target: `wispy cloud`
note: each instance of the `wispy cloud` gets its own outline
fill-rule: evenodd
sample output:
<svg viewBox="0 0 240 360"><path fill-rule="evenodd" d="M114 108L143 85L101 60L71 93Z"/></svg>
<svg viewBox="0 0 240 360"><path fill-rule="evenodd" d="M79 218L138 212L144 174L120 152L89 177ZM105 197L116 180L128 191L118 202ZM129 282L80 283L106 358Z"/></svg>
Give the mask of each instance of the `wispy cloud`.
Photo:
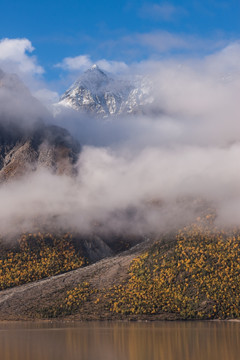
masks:
<svg viewBox="0 0 240 360"><path fill-rule="evenodd" d="M167 53L176 51L185 53L186 52L198 52L202 53L208 51L216 50L224 46L227 43L222 39L220 40L215 37L207 39L197 36L193 34L179 34L166 31L152 31L154 32L142 33L136 33L121 39L122 44L129 47L131 43L133 48L137 48L139 53L141 51L148 51L148 54L154 55Z"/></svg>
<svg viewBox="0 0 240 360"><path fill-rule="evenodd" d="M181 7L177 6L174 5L168 2L163 2L161 3L146 3L141 7L139 11L139 15L143 18L150 18L151 20L155 20L172 21L179 17L187 14L187 11Z"/></svg>
<svg viewBox="0 0 240 360"><path fill-rule="evenodd" d="M192 41L193 40L189 41L190 39L183 36L163 31L158 32L137 34L135 36L135 40L139 45L146 46L149 48L151 48L160 52L165 52L170 50L183 49L189 49L192 45Z"/></svg>

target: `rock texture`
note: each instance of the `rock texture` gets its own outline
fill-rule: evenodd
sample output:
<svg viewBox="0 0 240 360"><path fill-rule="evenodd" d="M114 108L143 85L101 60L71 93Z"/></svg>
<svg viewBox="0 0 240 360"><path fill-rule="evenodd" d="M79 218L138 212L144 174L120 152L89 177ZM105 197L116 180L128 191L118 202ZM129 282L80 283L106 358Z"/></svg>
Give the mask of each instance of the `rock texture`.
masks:
<svg viewBox="0 0 240 360"><path fill-rule="evenodd" d="M55 126L44 125L43 123L38 124L31 130L22 129L15 124L9 122L6 124L0 124L0 182L8 180L24 174L28 171L33 171L41 167L47 168L55 173L60 174L64 173L70 175L74 173L74 163L76 162L80 149L80 145L71 136L68 131L59 127Z"/></svg>
<svg viewBox="0 0 240 360"><path fill-rule="evenodd" d="M141 113L144 107L152 101L149 95L149 87L150 85L147 80L142 78L137 80L131 81L113 76L106 73L96 65L95 65L83 73L79 78L62 96L57 106L64 106L72 109L101 117L106 117L124 115L128 114Z"/></svg>

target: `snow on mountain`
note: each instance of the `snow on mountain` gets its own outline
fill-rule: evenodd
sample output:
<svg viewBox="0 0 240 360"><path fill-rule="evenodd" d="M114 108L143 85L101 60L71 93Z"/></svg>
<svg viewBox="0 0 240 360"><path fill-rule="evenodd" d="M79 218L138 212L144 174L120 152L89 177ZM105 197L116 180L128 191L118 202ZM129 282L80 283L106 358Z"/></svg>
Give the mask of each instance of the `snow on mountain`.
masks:
<svg viewBox="0 0 240 360"><path fill-rule="evenodd" d="M141 112L141 107L152 101L149 96L149 85L141 79L130 81L109 75L102 71L97 65L94 65L82 74L79 78L62 96L58 104L59 105L71 108L75 110L85 112L103 117L115 116L123 114L129 114Z"/></svg>

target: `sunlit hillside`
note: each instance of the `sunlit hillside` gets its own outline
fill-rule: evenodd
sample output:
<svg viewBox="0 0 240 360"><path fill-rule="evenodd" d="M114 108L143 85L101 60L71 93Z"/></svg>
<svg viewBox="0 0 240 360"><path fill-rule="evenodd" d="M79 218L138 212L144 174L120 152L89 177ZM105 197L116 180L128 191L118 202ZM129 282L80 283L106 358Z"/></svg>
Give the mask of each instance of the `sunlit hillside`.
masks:
<svg viewBox="0 0 240 360"><path fill-rule="evenodd" d="M85 265L85 260L81 253L74 247L70 234L58 235L38 233L36 234L29 234L21 236L17 243L10 248L4 243L1 244L0 264L0 290L35 281L44 278L55 275L75 269Z"/></svg>
<svg viewBox="0 0 240 360"><path fill-rule="evenodd" d="M72 315L81 316L93 308L97 318L104 313L107 318L130 319L217 319L240 318L240 286L239 282L240 270L240 234L239 230L226 231L213 229L211 214L204 221L200 220L194 224L181 230L176 235L170 234L162 237L139 256L135 257L131 263L125 280L113 286L95 286L88 282L79 281L79 285L69 289L49 307L43 308L41 313L43 317L51 317Z"/></svg>

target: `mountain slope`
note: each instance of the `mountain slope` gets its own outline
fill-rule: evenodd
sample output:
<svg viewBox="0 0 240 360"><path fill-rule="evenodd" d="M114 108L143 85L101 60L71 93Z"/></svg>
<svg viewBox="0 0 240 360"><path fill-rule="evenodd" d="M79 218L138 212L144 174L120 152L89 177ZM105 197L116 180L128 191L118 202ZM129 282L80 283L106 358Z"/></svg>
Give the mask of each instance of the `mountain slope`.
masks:
<svg viewBox="0 0 240 360"><path fill-rule="evenodd" d="M89 281L94 286L100 289L118 284L128 277L128 268L133 258L150 246L149 242L145 242L129 250L115 256L103 259L91 265L59 275L2 291L0 293L0 320L36 319L37 314L39 317L39 310L57 301L67 289L77 286L80 282ZM100 310L101 313L95 314L94 303L91 303L91 310L87 309L86 313L80 319L98 319L104 318L104 313ZM108 313L106 318L110 317Z"/></svg>
<svg viewBox="0 0 240 360"><path fill-rule="evenodd" d="M92 115L96 115L102 117L116 116L116 115L137 113L141 111L141 107L150 102L148 85L141 78L141 81L127 81L109 75L104 72L96 65L95 65L83 73L79 78L61 97L58 105L67 107L78 111L82 111Z"/></svg>
<svg viewBox="0 0 240 360"><path fill-rule="evenodd" d="M0 182L2 182L38 168L43 167L47 168L56 173L62 173L73 174L73 165L76 161L80 150L80 146L76 140L74 140L67 130L57 126L46 125L43 120L48 120L51 116L41 103L31 95L30 91L25 86L15 74L5 74L0 69Z"/></svg>
<svg viewBox="0 0 240 360"><path fill-rule="evenodd" d="M198 224L194 224L174 234L166 234L154 243L149 239L127 251L120 254L103 259L94 264L40 281L6 290L0 291L0 320L62 317L71 316L67 319L82 320L180 320L239 319L240 314L239 303L239 296L240 292L239 279L240 240L239 231L233 232L221 231L214 233Z"/></svg>
<svg viewBox="0 0 240 360"><path fill-rule="evenodd" d="M33 171L41 167L47 168L55 173L59 174L63 173L71 175L74 171L73 166L77 159L78 154L80 150L80 146L77 141L72 138L68 131L59 127L55 126L46 125L42 123L37 124L33 129L29 130L19 128L15 123L8 123L7 125L0 124L0 182L8 180L17 176L22 175L28 171Z"/></svg>

